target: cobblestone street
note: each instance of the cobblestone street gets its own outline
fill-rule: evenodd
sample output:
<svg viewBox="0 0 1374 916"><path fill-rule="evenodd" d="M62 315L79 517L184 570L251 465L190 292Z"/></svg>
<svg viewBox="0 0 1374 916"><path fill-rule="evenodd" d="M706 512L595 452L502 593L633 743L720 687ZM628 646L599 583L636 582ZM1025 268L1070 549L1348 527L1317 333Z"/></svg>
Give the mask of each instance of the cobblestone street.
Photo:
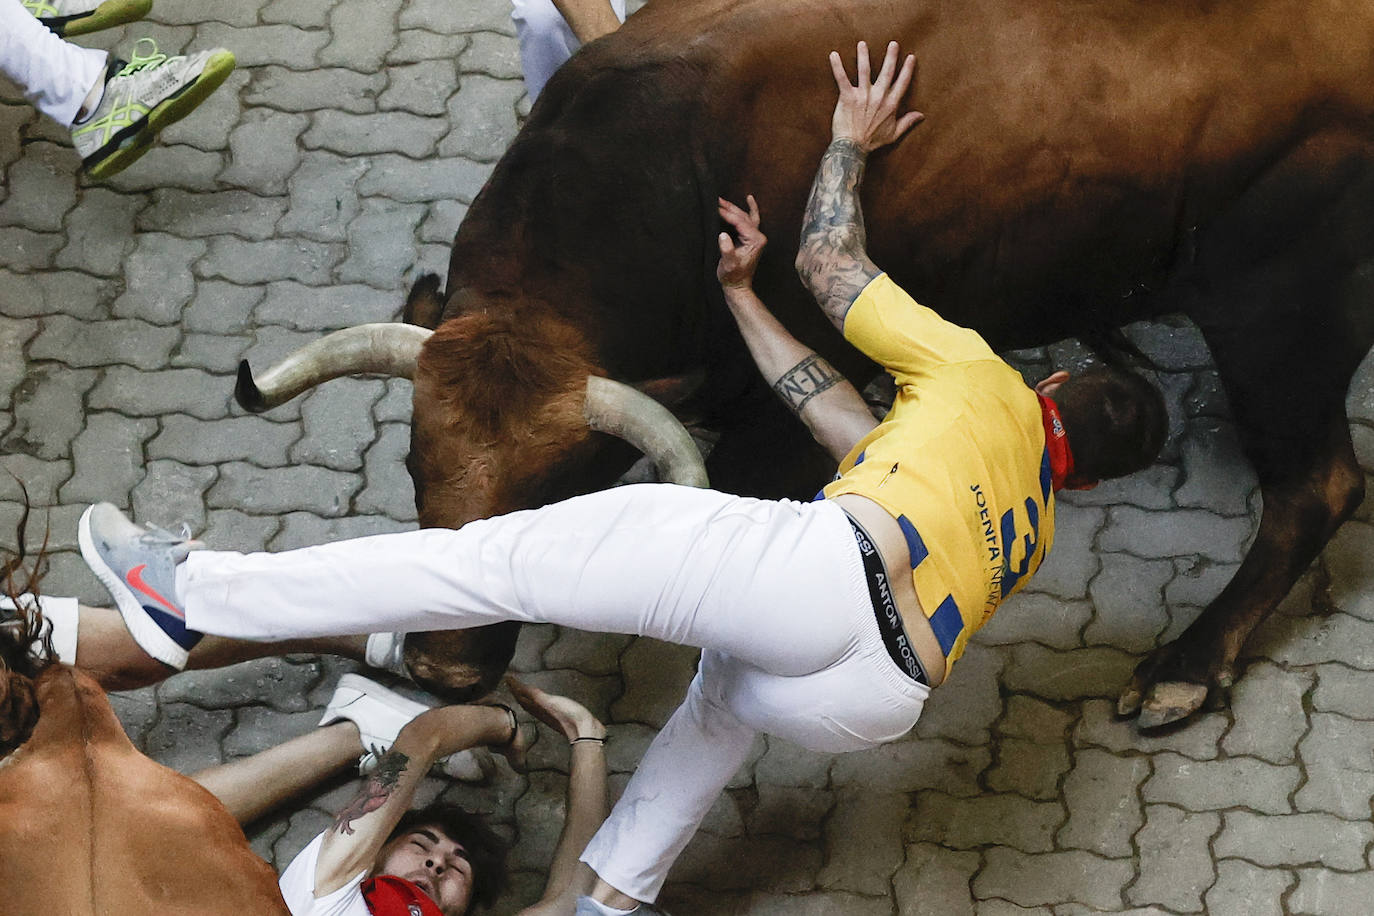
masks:
<svg viewBox="0 0 1374 916"><path fill-rule="evenodd" d="M130 170L101 186L81 180L66 132L40 118L7 83L0 92L0 463L25 483L55 552L44 592L110 603L76 551L76 520L89 501L110 500L144 521L188 524L214 547L273 551L414 526L413 493L407 471L409 383L343 378L259 417L232 404L234 370L242 357L259 369L332 329L397 317L410 282L422 271L445 273L451 236L528 109L507 0L271 0L261 3L157 0L149 20L80 41L124 52L148 35L168 54L225 45L240 62L225 86ZM673 914L1074 916L1098 913L1253 915L1374 913L1374 499L1346 524L1280 609L1253 637L1229 708L1203 713L1181 730L1146 736L1114 716L1115 696L1144 651L1176 637L1232 576L1253 532L1260 502L1200 334L1175 322L1131 326L1170 402L1172 431L1163 462L1146 473L1061 498L1054 551L1037 577L984 628L909 738L876 751L828 758L775 740L761 741L677 866L662 903ZM159 686L112 697L138 747L183 772L255 752L314 727L340 673L361 668L336 658L298 655L179 675ZM694 673L695 652L652 641L527 626L514 666L534 684L578 698L610 724L613 789L620 789ZM567 746L543 728L527 776L504 767L481 787L429 781L423 801L439 793L489 815L515 843L513 887L497 910L506 914L537 898L562 818ZM353 794L352 783L341 779L297 809L249 830L255 850L282 868ZM1374 471L1374 365L1367 360L1348 402L1362 466ZM1014 356L1030 378L1083 362L1084 350L1069 343ZM0 544L12 550L20 490L0 474Z"/></svg>

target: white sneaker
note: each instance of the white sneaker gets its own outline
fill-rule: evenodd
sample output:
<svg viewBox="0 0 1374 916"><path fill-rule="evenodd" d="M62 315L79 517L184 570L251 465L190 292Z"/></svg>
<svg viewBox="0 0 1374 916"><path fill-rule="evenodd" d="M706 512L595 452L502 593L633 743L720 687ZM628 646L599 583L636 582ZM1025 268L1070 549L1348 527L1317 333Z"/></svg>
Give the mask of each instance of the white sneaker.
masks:
<svg viewBox="0 0 1374 916"><path fill-rule="evenodd" d="M364 660L367 665L409 679L409 675L404 663L404 646L407 633L402 632L373 633L367 638Z"/></svg>
<svg viewBox="0 0 1374 916"><path fill-rule="evenodd" d="M361 675L345 674L340 679L319 724L323 726L347 719L358 727L364 753L359 763L359 772L366 776L375 769L378 757L388 751L403 727L430 707L401 695ZM444 773L457 780L471 782L484 780L492 766L486 766L472 748L444 757L436 764Z"/></svg>
<svg viewBox="0 0 1374 916"><path fill-rule="evenodd" d="M112 61L99 104L86 119L72 126L73 142L83 161L83 168L92 178L105 179L126 168L146 152L158 132L189 114L223 82L234 68L235 56L224 48L198 52L187 56L168 56L157 52L156 44L150 39L139 39L131 62ZM151 49L148 53L139 53L145 46Z"/></svg>
<svg viewBox="0 0 1374 916"><path fill-rule="evenodd" d="M142 19L150 10L152 0L72 0L21 0L23 6L59 37L72 37L112 27Z"/></svg>

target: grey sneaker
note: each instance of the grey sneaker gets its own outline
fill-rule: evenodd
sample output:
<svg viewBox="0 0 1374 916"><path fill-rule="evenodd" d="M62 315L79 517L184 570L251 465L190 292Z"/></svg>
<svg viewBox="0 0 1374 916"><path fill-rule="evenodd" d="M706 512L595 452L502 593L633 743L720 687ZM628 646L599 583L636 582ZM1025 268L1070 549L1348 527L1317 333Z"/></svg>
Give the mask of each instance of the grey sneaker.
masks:
<svg viewBox="0 0 1374 916"><path fill-rule="evenodd" d="M72 37L124 24L142 19L151 10L151 0L70 0L21 0L23 6L59 37Z"/></svg>
<svg viewBox="0 0 1374 916"><path fill-rule="evenodd" d="M365 753L359 762L359 772L366 776L375 770L378 758L388 751L403 727L430 707L404 696L360 675L347 673L340 678L319 725L324 726L346 719L357 725ZM469 749L448 756L437 762L435 767L458 781L482 782L493 768L488 754L485 763L473 750Z"/></svg>
<svg viewBox="0 0 1374 916"><path fill-rule="evenodd" d="M127 63L112 59L100 104L88 118L72 127L72 138L87 173L95 179L108 178L130 165L146 152L158 132L189 114L223 82L235 67L233 53L223 49L203 51L187 56L168 56L158 53L155 42L144 37L136 44L133 59ZM152 48L148 53L139 53L143 48Z"/></svg>
<svg viewBox="0 0 1374 916"><path fill-rule="evenodd" d="M100 503L91 506L83 513L78 526L78 541L83 558L114 599L131 636L149 656L179 670L186 666L189 651L201 638L201 634L186 628L184 611L175 586L176 568L192 550L204 547L185 532L180 536L155 527L144 527L131 522L112 504Z"/></svg>
<svg viewBox="0 0 1374 916"><path fill-rule="evenodd" d="M575 916L618 916L623 913L627 916L670 916L665 912L648 903L641 903L629 911L610 908L597 902L588 896L579 896L576 902Z"/></svg>

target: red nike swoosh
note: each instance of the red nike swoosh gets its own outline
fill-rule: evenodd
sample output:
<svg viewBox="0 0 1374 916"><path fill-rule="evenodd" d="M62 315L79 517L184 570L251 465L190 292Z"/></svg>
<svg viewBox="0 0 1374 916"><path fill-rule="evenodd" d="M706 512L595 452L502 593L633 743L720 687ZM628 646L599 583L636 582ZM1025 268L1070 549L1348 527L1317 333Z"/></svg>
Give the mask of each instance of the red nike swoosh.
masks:
<svg viewBox="0 0 1374 916"><path fill-rule="evenodd" d="M141 575L147 564L140 564L129 571L126 575L126 582L134 589L141 592L159 602L167 609L180 619L184 620L184 614L174 602L168 600L146 583Z"/></svg>

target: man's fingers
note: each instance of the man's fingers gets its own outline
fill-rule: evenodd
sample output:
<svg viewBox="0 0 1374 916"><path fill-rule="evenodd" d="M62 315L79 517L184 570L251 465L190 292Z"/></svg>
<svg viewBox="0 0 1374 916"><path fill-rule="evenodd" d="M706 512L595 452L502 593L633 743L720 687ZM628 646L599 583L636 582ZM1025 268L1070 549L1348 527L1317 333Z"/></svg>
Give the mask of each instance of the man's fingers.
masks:
<svg viewBox="0 0 1374 916"><path fill-rule="evenodd" d="M898 45L896 41L890 41L887 46L883 62L877 77L874 82L873 87L876 93L880 95L885 94L896 72L898 52Z"/></svg>
<svg viewBox="0 0 1374 916"><path fill-rule="evenodd" d="M899 101L905 94L911 83L915 72L916 63L915 54L908 54L905 59L893 85L891 95L894 101Z"/></svg>
<svg viewBox="0 0 1374 916"><path fill-rule="evenodd" d="M896 138L899 138L909 130L924 119L925 115L920 112L912 111L902 116L898 121L896 125Z"/></svg>
<svg viewBox="0 0 1374 916"><path fill-rule="evenodd" d="M860 40L857 45L857 84L859 89L866 90L870 87L870 64L866 42Z"/></svg>
<svg viewBox="0 0 1374 916"><path fill-rule="evenodd" d="M838 88L842 91L848 88L852 88L852 84L850 80L841 57L837 51L830 51L829 60L834 77Z"/></svg>
<svg viewBox="0 0 1374 916"><path fill-rule="evenodd" d="M718 243L720 252L722 256L727 256L733 252L734 246L729 234L725 232L721 232L718 236Z"/></svg>
<svg viewBox="0 0 1374 916"><path fill-rule="evenodd" d="M749 209L749 216L753 224L756 226L761 222L760 210L756 200L752 194L748 194L746 199Z"/></svg>

